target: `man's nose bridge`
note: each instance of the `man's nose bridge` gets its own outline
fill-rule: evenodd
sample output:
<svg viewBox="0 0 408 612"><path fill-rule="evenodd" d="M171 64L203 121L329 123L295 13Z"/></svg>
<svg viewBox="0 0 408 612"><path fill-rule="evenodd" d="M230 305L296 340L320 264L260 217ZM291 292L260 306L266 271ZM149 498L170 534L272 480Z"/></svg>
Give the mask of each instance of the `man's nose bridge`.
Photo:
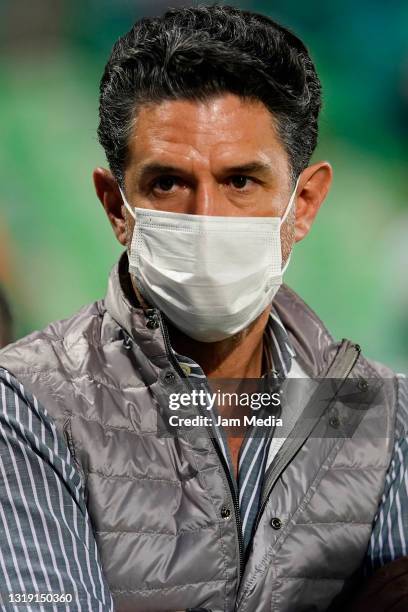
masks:
<svg viewBox="0 0 408 612"><path fill-rule="evenodd" d="M222 216L225 212L224 200L225 196L215 180L209 179L198 183L195 193L194 209L192 213L200 215L217 216Z"/></svg>

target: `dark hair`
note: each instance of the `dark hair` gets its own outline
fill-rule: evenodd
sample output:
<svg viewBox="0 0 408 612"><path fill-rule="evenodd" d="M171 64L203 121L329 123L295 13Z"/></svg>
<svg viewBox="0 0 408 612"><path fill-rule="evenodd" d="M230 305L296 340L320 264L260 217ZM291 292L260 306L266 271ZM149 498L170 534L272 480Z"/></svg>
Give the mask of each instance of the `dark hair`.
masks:
<svg viewBox="0 0 408 612"><path fill-rule="evenodd" d="M98 137L105 151L111 170L118 181L122 182L126 162L128 138L138 106L145 103L174 99L204 100L211 96L227 92L263 102L276 119L281 140L288 154L293 177L297 176L308 164L317 142L318 116L321 105L321 86L313 63L304 44L290 31L265 16L229 6L214 6L172 9L160 17L143 19L137 22L128 33L118 39L114 46L100 83L100 96Z"/></svg>

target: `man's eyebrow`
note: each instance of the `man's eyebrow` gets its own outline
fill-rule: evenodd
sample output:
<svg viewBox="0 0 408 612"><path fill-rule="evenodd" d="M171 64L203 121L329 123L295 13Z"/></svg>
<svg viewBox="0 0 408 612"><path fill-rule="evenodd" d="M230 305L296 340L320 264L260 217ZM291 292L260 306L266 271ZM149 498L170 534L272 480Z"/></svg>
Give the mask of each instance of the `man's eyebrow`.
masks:
<svg viewBox="0 0 408 612"><path fill-rule="evenodd" d="M142 180L150 176L164 174L177 174L183 171L181 169L171 165L158 163L156 162L150 162L152 163L147 163L143 166L141 168L139 172L139 178Z"/></svg>
<svg viewBox="0 0 408 612"><path fill-rule="evenodd" d="M223 173L228 174L244 174L266 172L272 170L269 164L257 161L253 161L247 163L223 167ZM162 174L175 174L184 173L184 170L168 164L163 164L156 162L150 162L140 168L139 177L142 180L150 176Z"/></svg>
<svg viewBox="0 0 408 612"><path fill-rule="evenodd" d="M248 163L231 166L225 167L224 170L225 173L238 174L247 174L252 173L267 172L271 170L271 166L269 164L257 161L248 162Z"/></svg>

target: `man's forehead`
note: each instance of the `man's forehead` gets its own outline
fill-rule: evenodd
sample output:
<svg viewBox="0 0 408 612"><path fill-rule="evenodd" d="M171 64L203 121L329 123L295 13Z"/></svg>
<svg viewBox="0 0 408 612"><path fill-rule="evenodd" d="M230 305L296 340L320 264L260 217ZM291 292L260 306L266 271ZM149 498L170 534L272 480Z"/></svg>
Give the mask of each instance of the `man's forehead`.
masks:
<svg viewBox="0 0 408 612"><path fill-rule="evenodd" d="M180 112L182 112L191 119L194 118L198 123L219 122L234 120L234 116L238 113L241 117L245 115L250 115L257 111L267 116L271 116L265 105L259 100L251 98L246 98L227 92L226 93L208 96L202 99L191 99L187 98L173 99L166 99L155 102L150 102L141 105L138 114L140 116L159 118L164 122L173 123L176 117L183 119L184 116L180 117Z"/></svg>
<svg viewBox="0 0 408 612"><path fill-rule="evenodd" d="M278 136L275 121L268 109L259 101L242 99L232 94L227 94L203 101L187 100L166 100L159 103L144 105L139 109L129 141L129 152L134 161L140 161L153 154L189 156L196 152L205 155L210 152L221 158L239 157L237 164L245 164L249 156L259 158L272 154L280 153L286 156Z"/></svg>

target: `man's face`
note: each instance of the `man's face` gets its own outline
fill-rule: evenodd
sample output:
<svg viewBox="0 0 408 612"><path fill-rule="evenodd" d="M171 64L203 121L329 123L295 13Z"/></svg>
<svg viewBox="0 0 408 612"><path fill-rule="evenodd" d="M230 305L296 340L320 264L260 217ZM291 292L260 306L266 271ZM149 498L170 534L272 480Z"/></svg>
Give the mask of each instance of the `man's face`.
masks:
<svg viewBox="0 0 408 612"><path fill-rule="evenodd" d="M168 101L142 107L139 111L128 144L128 158L125 173L125 193L130 204L142 208L193 214L225 216L281 216L287 206L293 187L290 178L290 168L286 151L281 143L271 114L261 102L243 100L231 93L202 102L184 100ZM285 260L293 241L293 215L283 229L283 255ZM128 230L128 242L131 237L133 220L129 217Z"/></svg>
<svg viewBox="0 0 408 612"><path fill-rule="evenodd" d="M288 204L293 187L288 156L280 140L274 119L262 102L244 100L234 94L224 94L203 102L183 100L165 101L140 107L129 138L124 188L127 200L132 206L183 213L224 216L282 216ZM330 186L333 171L327 162L318 162L306 168L300 176L293 208L281 230L283 263L287 259L294 241L299 241L307 235ZM119 242L126 247L130 245L134 224L133 218L126 210L116 181L110 171L97 167L94 172L94 181L97 194L104 207Z"/></svg>

